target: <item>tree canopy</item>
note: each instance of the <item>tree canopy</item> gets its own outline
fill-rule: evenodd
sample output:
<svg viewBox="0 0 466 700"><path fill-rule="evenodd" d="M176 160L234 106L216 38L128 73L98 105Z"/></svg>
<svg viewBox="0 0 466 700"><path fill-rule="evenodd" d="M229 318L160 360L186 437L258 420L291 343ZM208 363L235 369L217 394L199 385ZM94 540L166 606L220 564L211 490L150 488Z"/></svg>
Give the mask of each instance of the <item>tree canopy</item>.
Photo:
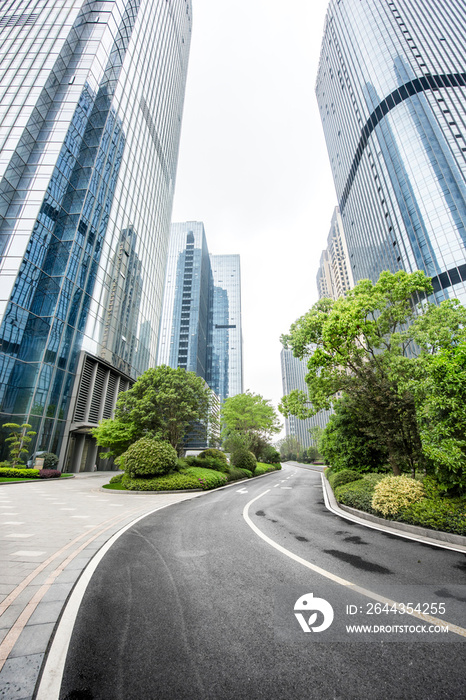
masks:
<svg viewBox="0 0 466 700"><path fill-rule="evenodd" d="M426 366L416 360L462 340L466 323L466 310L455 300L447 300L436 306L425 301L433 290L430 279L421 271L410 273L400 271L396 273L383 272L376 284L363 279L345 296L335 301L327 299L320 300L292 326L288 335L282 336L283 345L292 349L294 356L307 359L308 373L306 377L308 392L293 391L281 400L280 409L285 416L291 414L304 418L331 407L340 391L352 397L352 410L361 413L359 422L368 438L376 439L388 454L388 460L395 474L407 468L413 469L425 463L417 420L415 399L409 381L414 372L422 372Z"/></svg>
<svg viewBox="0 0 466 700"><path fill-rule="evenodd" d="M262 441L268 442L274 434L278 433L281 428L277 413L271 403L260 395L248 392L227 398L224 402L221 411L222 435L224 439L237 439L248 447Z"/></svg>
<svg viewBox="0 0 466 700"><path fill-rule="evenodd" d="M211 392L203 380L194 373L181 368L174 369L164 365L148 370L140 376L131 389L121 393L117 401L114 419L101 422L98 428L92 431L99 445L112 448L113 454L122 454L132 442L146 435L168 441L179 453L182 448L183 440L187 432L193 430L196 423L202 424L206 429L209 415Z"/></svg>

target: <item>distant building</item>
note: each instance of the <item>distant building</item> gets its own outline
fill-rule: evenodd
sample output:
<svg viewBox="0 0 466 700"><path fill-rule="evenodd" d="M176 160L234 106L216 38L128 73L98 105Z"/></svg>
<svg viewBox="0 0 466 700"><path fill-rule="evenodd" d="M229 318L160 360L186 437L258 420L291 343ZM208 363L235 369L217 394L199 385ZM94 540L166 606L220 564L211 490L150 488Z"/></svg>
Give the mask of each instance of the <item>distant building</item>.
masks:
<svg viewBox="0 0 466 700"><path fill-rule="evenodd" d="M327 240L327 248L323 251L317 276L317 285L319 298L331 298L335 300L339 297L345 295L354 285L343 226L338 206L336 207L332 218L330 230Z"/></svg>
<svg viewBox="0 0 466 700"><path fill-rule="evenodd" d="M157 360L157 365L166 364L174 368L183 367L203 378L221 401L243 392L240 255L209 255L204 227L201 222L172 223Z"/></svg>
<svg viewBox="0 0 466 700"><path fill-rule="evenodd" d="M316 93L355 282L367 278L375 282L383 270L423 271L432 278L436 300L453 297L466 304L466 29L464 2L455 0L398 0L394 3L375 0L331 0L327 11L316 85Z"/></svg>
<svg viewBox="0 0 466 700"><path fill-rule="evenodd" d="M222 401L226 398L239 394L243 392L243 368L242 345L240 255L210 255L213 282L210 300L210 322L209 354L207 380L209 385L219 396Z"/></svg>
<svg viewBox="0 0 466 700"><path fill-rule="evenodd" d="M293 356L292 350L282 348L280 357L281 361L282 381L283 392L285 396L294 390L299 390L308 393L305 377L307 373L307 363L306 359L299 359ZM306 419L300 419L295 416L291 416L285 419L285 427L286 437L291 436L296 437L305 449L315 444L310 432L313 427L320 427L324 430L332 411L319 411L316 415Z"/></svg>

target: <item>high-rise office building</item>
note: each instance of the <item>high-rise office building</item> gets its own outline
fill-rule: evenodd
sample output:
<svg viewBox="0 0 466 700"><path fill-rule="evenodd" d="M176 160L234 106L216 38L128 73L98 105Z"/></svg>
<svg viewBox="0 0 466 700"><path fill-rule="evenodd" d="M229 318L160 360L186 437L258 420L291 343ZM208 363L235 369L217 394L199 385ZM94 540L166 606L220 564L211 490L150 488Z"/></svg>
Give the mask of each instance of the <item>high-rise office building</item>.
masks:
<svg viewBox="0 0 466 700"><path fill-rule="evenodd" d="M162 316L160 327L159 345L157 361L158 366L164 364L173 368L180 367L193 372L205 380L207 375L207 349L209 330L209 296L212 285L212 278L209 254L203 223L194 221L183 223L173 223L171 227L164 293Z"/></svg>
<svg viewBox="0 0 466 700"><path fill-rule="evenodd" d="M463 0L330 0L327 14L316 86L316 92L338 198L354 280L369 278L375 281L383 270L421 270L432 277L437 300L454 296L466 303L466 54L464 48L466 41L465 6Z"/></svg>
<svg viewBox="0 0 466 700"><path fill-rule="evenodd" d="M338 207L336 207L332 218L329 234L327 240L327 248L322 252L319 269L316 277L319 298L328 298L335 299L346 294L346 292L354 286L350 263L342 221Z"/></svg>
<svg viewBox="0 0 466 700"><path fill-rule="evenodd" d="M302 391L307 395L307 385L305 381L305 377L308 371L306 358L302 359L294 357L293 352L288 349L282 348L280 356L282 377L282 387L284 396L295 390ZM285 428L286 436L292 436L298 439L302 447L307 448L315 443L311 433L311 428L318 427L324 429L332 412L330 411L320 411L310 418L302 419L292 415L285 418Z"/></svg>
<svg viewBox="0 0 466 700"><path fill-rule="evenodd" d="M209 345L209 359L207 380L212 389L217 393L222 401L226 398L243 392L243 369L242 346L240 255L210 255L211 262L213 283L210 306L211 310L211 333Z"/></svg>
<svg viewBox="0 0 466 700"><path fill-rule="evenodd" d="M97 448L88 431L99 419L112 416L117 394L155 362L165 268L191 30L191 4L189 0L111 0L103 3L86 0L14 0L2 4L0 23L1 66L0 85L0 421L29 422L37 433L35 448L59 453L61 466L73 471L94 468Z"/></svg>
<svg viewBox="0 0 466 700"><path fill-rule="evenodd" d="M243 391L242 366L240 255L209 255L204 227L201 222L172 223L166 277L162 318L160 328L157 364L166 364L174 368L183 367L203 378L221 401Z"/></svg>

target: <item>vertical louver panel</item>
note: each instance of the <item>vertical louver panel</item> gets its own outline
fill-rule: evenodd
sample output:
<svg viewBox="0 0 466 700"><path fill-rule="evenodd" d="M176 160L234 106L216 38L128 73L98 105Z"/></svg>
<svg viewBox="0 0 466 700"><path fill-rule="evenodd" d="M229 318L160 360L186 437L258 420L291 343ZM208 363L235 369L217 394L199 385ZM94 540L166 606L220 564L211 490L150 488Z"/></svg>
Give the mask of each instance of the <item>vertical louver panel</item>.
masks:
<svg viewBox="0 0 466 700"><path fill-rule="evenodd" d="M88 398L90 393L94 367L95 363L90 358L86 357L82 373L81 381L74 415L74 420L81 423L87 419L87 412Z"/></svg>
<svg viewBox="0 0 466 700"><path fill-rule="evenodd" d="M94 423L98 423L100 416L100 410L104 397L103 395L107 370L102 366L98 364L95 381L92 394L92 398L89 413L89 422Z"/></svg>
<svg viewBox="0 0 466 700"><path fill-rule="evenodd" d="M112 417L113 408L114 404L116 388L117 384L117 377L114 373L110 373L104 407L103 414L103 419L108 419Z"/></svg>

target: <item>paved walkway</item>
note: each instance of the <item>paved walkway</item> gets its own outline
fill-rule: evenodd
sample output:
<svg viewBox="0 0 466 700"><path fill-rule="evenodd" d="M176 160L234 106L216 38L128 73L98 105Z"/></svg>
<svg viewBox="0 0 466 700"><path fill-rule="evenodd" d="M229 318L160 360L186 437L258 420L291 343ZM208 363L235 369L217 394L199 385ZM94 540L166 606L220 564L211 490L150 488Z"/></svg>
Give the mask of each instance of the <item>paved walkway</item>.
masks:
<svg viewBox="0 0 466 700"><path fill-rule="evenodd" d="M43 660L55 625L74 584L93 555L113 534L140 516L171 504L195 497L199 493L145 494L127 494L102 490L101 486L109 481L110 472L81 473L74 478L18 484L0 484L0 699L5 700L28 700L32 698Z"/></svg>

